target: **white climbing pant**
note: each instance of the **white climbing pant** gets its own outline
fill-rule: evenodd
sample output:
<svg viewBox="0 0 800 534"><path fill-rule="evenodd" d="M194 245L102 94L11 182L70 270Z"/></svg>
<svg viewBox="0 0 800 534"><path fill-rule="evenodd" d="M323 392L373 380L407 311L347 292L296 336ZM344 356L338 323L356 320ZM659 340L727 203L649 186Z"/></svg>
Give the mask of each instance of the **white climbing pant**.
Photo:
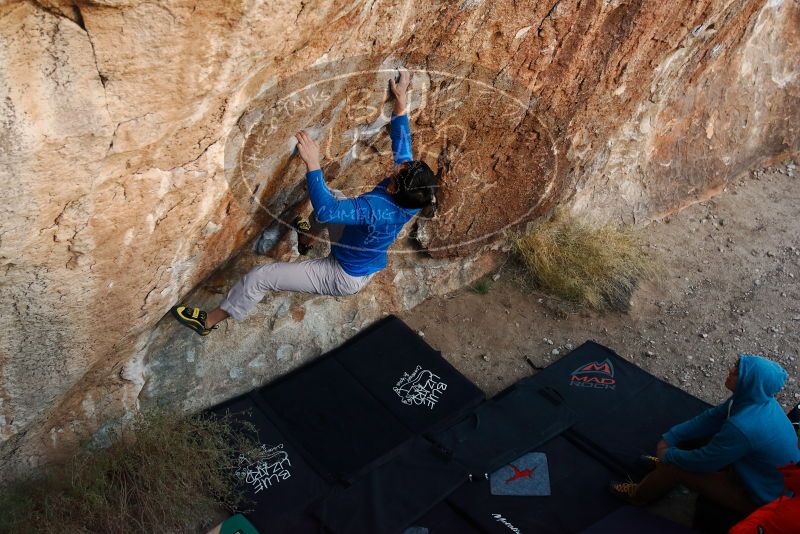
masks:
<svg viewBox="0 0 800 534"><path fill-rule="evenodd" d="M334 256L331 253L328 257L297 262L278 262L261 265L251 270L231 288L220 307L235 320L243 320L269 291L288 291L337 296L354 295L369 282L375 273L363 276L352 276L344 271ZM336 241L341 237L343 225L324 225L318 222L312 213L310 220L314 234L327 226L331 241ZM332 190L333 194L338 198L346 198L339 190Z"/></svg>

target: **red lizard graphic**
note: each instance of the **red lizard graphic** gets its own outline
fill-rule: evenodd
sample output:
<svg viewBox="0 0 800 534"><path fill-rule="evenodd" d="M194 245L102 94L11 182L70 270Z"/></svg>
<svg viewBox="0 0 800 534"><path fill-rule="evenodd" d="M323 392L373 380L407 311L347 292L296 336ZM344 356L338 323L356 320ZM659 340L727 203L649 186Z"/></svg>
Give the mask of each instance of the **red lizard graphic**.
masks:
<svg viewBox="0 0 800 534"><path fill-rule="evenodd" d="M528 477L528 478L532 477L536 469L536 468L531 469L525 468L527 469L519 470L513 463L508 465L513 469L514 475L506 481L506 485L517 479L522 478Z"/></svg>

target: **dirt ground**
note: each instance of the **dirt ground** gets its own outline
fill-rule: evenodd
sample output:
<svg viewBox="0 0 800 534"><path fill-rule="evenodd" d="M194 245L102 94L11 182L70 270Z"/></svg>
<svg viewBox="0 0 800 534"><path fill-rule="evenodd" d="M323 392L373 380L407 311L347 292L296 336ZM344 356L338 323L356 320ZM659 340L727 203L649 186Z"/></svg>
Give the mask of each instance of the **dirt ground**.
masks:
<svg viewBox="0 0 800 534"><path fill-rule="evenodd" d="M780 363L791 376L779 400L785 408L800 403L799 363L800 347L800 186L796 164L790 163L753 172L712 199L645 227L645 240L664 268L661 280L643 284L634 296L630 312L600 314L576 309L529 286L520 267L511 260L490 277L490 289L484 295L468 288L428 301L402 315L402 319L424 335L425 339L490 396L561 357L586 340L596 340L655 375L713 404L724 400L728 394L723 385L727 370L739 353L762 354ZM675 496L663 513L686 523L692 510L678 504L680 496Z"/></svg>
<svg viewBox="0 0 800 534"><path fill-rule="evenodd" d="M600 314L576 309L527 285L519 266L510 261L488 278L491 286L485 295L466 288L439 298L433 298L402 314L402 319L423 334L427 342L443 353L450 362L491 395L535 371L526 359L539 368L547 365L588 339L608 346L651 373L713 404L727 397L723 384L727 370L739 353L762 354L780 363L791 376L779 399L786 407L800 402L799 364L800 340L800 171L791 164L756 172L711 199L644 228L646 242L665 269L659 281L644 283L634 296L630 312Z"/></svg>

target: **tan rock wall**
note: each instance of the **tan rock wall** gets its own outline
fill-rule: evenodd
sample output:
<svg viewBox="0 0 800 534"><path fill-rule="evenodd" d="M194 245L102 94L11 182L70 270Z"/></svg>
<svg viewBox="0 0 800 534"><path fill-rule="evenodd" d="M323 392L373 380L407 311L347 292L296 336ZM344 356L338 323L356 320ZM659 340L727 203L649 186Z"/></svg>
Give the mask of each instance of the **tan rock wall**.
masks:
<svg viewBox="0 0 800 534"><path fill-rule="evenodd" d="M426 295L451 289L492 267L494 255L475 257L509 226L537 217L560 203L594 218L646 221L711 194L754 163L798 148L800 6L792 0L566 1L431 2L314 0L200 2L76 1L9 2L0 7L0 175L5 185L0 211L0 237L2 333L0 337L0 468L33 465L145 403L172 403L191 410L258 384L343 340L350 332L335 327L356 310L362 314L343 322L359 327L385 311L413 305ZM326 174L335 186L354 193L373 184L388 170L385 85L390 69L402 63L414 71L411 118L416 153L434 166L445 146L453 159L437 217L420 225L420 239L436 259L417 254L395 254L389 267L366 293L346 302L282 296L263 306L252 321L230 326L234 333L205 346L183 336L167 321L157 324L166 311L257 235L271 220L305 208L301 166L291 155L291 133L308 127L326 140ZM219 277L223 289L254 259L246 253ZM313 105L276 118L270 111L311 95ZM191 297L209 303L219 298L206 284ZM291 258L286 240L272 252L273 258Z"/></svg>

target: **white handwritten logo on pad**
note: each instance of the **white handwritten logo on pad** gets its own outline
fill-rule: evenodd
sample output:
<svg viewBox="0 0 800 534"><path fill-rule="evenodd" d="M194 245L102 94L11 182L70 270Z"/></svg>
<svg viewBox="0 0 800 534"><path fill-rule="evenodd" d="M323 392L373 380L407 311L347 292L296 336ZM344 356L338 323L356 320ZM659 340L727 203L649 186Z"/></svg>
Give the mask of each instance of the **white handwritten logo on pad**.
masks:
<svg viewBox="0 0 800 534"><path fill-rule="evenodd" d="M447 387L445 383L441 381L439 376L428 370L423 370L419 364L411 374L405 372L392 390L400 397L402 403L408 405L418 405L427 406L432 410Z"/></svg>
<svg viewBox="0 0 800 534"><path fill-rule="evenodd" d="M283 450L284 445L270 446L262 444L260 448L253 454L249 456L243 454L239 456L237 469L235 473L236 477L252 487L256 493L269 488L278 483L289 478L291 474L288 468L292 466L287 452Z"/></svg>
<svg viewBox="0 0 800 534"><path fill-rule="evenodd" d="M516 527L500 514L496 513L491 515L495 520L507 527L508 529L517 534L522 534L520 529Z"/></svg>

